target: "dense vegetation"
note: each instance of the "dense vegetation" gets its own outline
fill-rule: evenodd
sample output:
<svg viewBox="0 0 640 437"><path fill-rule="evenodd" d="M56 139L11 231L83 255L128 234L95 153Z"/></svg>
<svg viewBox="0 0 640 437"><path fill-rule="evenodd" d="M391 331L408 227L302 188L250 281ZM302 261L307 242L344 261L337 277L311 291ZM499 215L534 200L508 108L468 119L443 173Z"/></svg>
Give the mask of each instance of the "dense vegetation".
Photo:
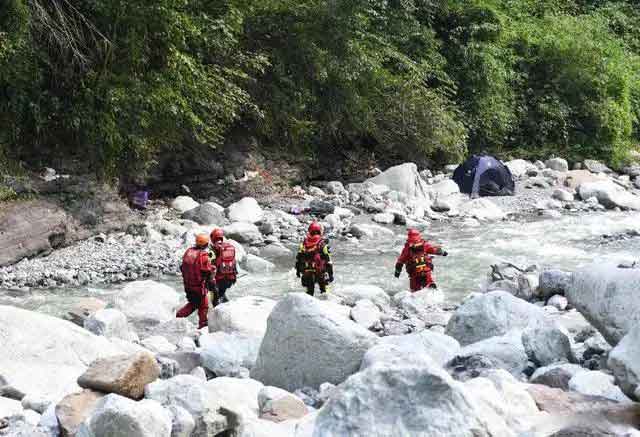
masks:
<svg viewBox="0 0 640 437"><path fill-rule="evenodd" d="M78 156L102 174L116 174L148 167L161 149L179 155L221 145L232 130L256 136L260 148L310 155L353 149L373 151L390 159L425 157L441 162L458 159L469 150L487 149L504 156L542 157L553 153L575 159L594 157L615 163L640 142L640 8L631 0L63 0L4 0L0 6L0 163L26 159L34 163L58 156Z"/></svg>

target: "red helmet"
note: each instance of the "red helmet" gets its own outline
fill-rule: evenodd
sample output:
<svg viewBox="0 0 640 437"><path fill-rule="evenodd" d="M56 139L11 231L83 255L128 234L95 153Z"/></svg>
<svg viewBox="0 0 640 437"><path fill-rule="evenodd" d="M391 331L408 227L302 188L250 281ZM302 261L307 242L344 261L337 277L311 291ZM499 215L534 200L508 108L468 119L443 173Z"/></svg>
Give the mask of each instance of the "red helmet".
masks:
<svg viewBox="0 0 640 437"><path fill-rule="evenodd" d="M308 229L308 233L311 235L321 235L322 233L322 228L320 224L316 221L315 221L311 223Z"/></svg>
<svg viewBox="0 0 640 437"><path fill-rule="evenodd" d="M407 237L407 241L411 244L420 243L418 242L422 241L422 237L419 231L415 229L409 229L408 232Z"/></svg>
<svg viewBox="0 0 640 437"><path fill-rule="evenodd" d="M210 235L211 239L212 242L221 241L222 241L224 237L224 233L222 229L218 228L217 228L213 230Z"/></svg>

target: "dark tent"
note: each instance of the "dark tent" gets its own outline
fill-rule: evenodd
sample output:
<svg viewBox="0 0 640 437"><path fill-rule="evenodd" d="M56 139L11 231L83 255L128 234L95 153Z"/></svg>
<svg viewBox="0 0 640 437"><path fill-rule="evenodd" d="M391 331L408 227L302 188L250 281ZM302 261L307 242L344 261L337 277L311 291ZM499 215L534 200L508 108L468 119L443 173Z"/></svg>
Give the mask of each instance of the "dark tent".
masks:
<svg viewBox="0 0 640 437"><path fill-rule="evenodd" d="M461 192L469 194L477 194L481 196L500 196L513 195L515 190L515 184L511 172L504 164L494 157L486 155L473 155L457 168L453 175L453 180L457 183L460 188Z"/></svg>

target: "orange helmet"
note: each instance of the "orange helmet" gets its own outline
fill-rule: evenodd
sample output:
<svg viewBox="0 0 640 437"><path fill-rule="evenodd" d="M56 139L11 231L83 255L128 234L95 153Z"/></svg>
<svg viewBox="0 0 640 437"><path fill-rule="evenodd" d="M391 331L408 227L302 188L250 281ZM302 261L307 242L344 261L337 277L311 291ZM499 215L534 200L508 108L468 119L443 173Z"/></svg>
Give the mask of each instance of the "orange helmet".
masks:
<svg viewBox="0 0 640 437"><path fill-rule="evenodd" d="M316 221L313 221L310 225L308 229L308 233L311 235L321 235L322 233L322 228L320 224Z"/></svg>
<svg viewBox="0 0 640 437"><path fill-rule="evenodd" d="M200 234L196 235L196 246L199 247L206 247L209 243L210 239L208 238L210 237L205 234Z"/></svg>
<svg viewBox="0 0 640 437"><path fill-rule="evenodd" d="M222 241L224 237L224 233L222 229L218 228L217 228L213 230L210 235L211 241L213 241L215 243L217 241Z"/></svg>
<svg viewBox="0 0 640 437"><path fill-rule="evenodd" d="M415 229L409 229L408 232L407 237L407 241L411 244L419 243L422 239L422 237L419 231Z"/></svg>

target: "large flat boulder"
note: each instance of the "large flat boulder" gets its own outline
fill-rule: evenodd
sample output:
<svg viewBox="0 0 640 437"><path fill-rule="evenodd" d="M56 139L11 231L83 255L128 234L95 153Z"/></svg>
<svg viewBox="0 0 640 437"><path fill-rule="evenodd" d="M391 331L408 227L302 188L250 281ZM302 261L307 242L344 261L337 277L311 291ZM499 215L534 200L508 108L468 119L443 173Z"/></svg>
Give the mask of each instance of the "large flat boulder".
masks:
<svg viewBox="0 0 640 437"><path fill-rule="evenodd" d="M288 295L277 304L268 319L267 331L261 346L256 365L251 373L251 377L266 384L292 391L308 386L317 388L323 382L340 383L350 375L358 371L365 352L377 342L377 337L367 330L347 318L335 313L312 297L301 293L293 293Z"/></svg>
<svg viewBox="0 0 640 437"><path fill-rule="evenodd" d="M29 201L1 205L0 210L0 267L18 262L24 258L49 253L66 242L71 223L70 217L60 208L52 203L40 201Z"/></svg>
<svg viewBox="0 0 640 437"><path fill-rule="evenodd" d="M607 366L612 371L618 384L626 395L630 397L636 397L635 391L640 387L640 323L635 325L609 353Z"/></svg>
<svg viewBox="0 0 640 437"><path fill-rule="evenodd" d="M495 291L474 297L462 304L456 311L447 326L446 333L459 341L461 345L466 345L495 336L503 335L514 329L523 329L529 327L542 326L545 322L545 312L541 308L527 302L503 291Z"/></svg>
<svg viewBox="0 0 640 437"><path fill-rule="evenodd" d="M409 197L428 199L429 191L427 184L423 181L418 172L416 164L412 163L405 163L388 169L382 173L365 181L373 184L386 186L391 190L406 194Z"/></svg>
<svg viewBox="0 0 640 437"><path fill-rule="evenodd" d="M2 347L0 358L0 372L9 385L26 394L40 395L53 399L58 399L68 393L79 389L75 381L95 359L121 354L122 350L104 337L97 336L70 322L46 315L9 306L0 306L0 336Z"/></svg>
<svg viewBox="0 0 640 437"><path fill-rule="evenodd" d="M610 344L616 345L636 324L640 323L640 295L638 291L640 287L640 269L622 269L611 263L596 263L585 267L574 273L565 294L571 304L578 309L593 326L598 329Z"/></svg>

